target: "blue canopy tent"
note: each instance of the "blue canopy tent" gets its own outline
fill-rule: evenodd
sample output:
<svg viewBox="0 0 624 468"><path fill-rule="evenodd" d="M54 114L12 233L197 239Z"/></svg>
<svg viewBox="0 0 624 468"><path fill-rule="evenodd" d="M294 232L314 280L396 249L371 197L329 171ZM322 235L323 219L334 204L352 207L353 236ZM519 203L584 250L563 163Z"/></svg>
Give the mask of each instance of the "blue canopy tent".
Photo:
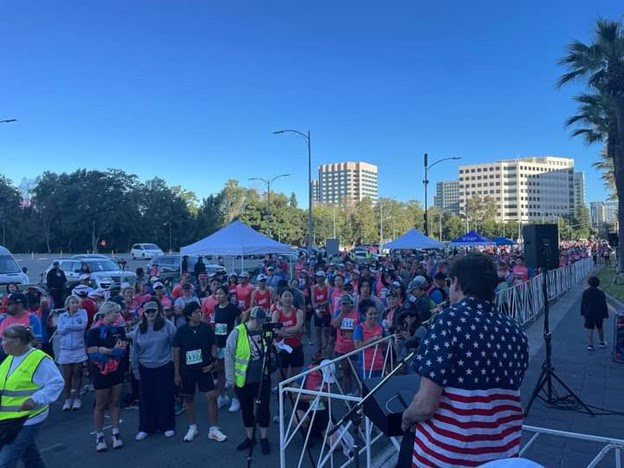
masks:
<svg viewBox="0 0 624 468"><path fill-rule="evenodd" d="M449 243L450 246L455 247L461 247L484 246L492 246L496 245L495 242L485 237L473 230L461 236Z"/></svg>
<svg viewBox="0 0 624 468"><path fill-rule="evenodd" d="M416 229L414 228L397 239L384 245L385 249L409 250L414 249L442 249L445 247L444 243L437 241L426 236Z"/></svg>
<svg viewBox="0 0 624 468"><path fill-rule="evenodd" d="M505 237L497 236L499 237L494 237L493 240L495 242L497 246L509 246L514 245L517 243L511 239Z"/></svg>

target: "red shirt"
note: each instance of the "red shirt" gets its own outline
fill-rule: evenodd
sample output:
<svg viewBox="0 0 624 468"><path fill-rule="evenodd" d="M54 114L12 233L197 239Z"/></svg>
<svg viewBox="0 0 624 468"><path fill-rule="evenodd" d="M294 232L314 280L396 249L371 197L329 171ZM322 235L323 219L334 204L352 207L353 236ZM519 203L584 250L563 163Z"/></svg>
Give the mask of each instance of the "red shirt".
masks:
<svg viewBox="0 0 624 468"><path fill-rule="evenodd" d="M210 295L203 299L201 308L203 315L205 321L210 324L214 327L214 315L215 307L218 302L214 296Z"/></svg>
<svg viewBox="0 0 624 468"><path fill-rule="evenodd" d="M328 305L329 288L326 284L322 288L318 288L316 284L313 288L313 296L315 301L316 307L323 315L329 315Z"/></svg>
<svg viewBox="0 0 624 468"><path fill-rule="evenodd" d="M271 292L268 288L263 292L256 288L254 296L255 298L255 304L262 307L266 310L270 310L271 300Z"/></svg>
<svg viewBox="0 0 624 468"><path fill-rule="evenodd" d="M254 286L250 283L246 284L248 285L239 284L236 289L236 295L238 302L238 306L241 311L247 311L251 306L251 294L254 290Z"/></svg>
<svg viewBox="0 0 624 468"><path fill-rule="evenodd" d="M298 310L293 308L291 310L291 314L287 316L281 307L277 308L278 314L278 321L282 323L284 327L293 327L297 325L297 316ZM302 334L298 333L294 336L289 338L284 338L284 343L294 348L301 346L301 335Z"/></svg>

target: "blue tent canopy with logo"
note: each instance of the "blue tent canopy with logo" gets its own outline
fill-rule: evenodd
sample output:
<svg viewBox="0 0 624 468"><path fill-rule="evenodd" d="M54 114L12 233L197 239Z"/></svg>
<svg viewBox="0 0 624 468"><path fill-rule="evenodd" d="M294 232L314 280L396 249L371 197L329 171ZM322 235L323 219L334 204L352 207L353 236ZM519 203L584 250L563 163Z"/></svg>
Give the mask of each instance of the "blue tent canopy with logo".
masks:
<svg viewBox="0 0 624 468"><path fill-rule="evenodd" d="M485 246L492 246L496 245L495 242L490 239L485 237L477 232L473 230L448 243L450 246L457 247Z"/></svg>
<svg viewBox="0 0 624 468"><path fill-rule="evenodd" d="M514 245L517 243L513 240L505 237L498 236L500 237L494 237L493 240L496 244L498 246L507 246Z"/></svg>
<svg viewBox="0 0 624 468"><path fill-rule="evenodd" d="M426 236L416 229L413 228L402 236L391 242L384 244L384 248L392 250L395 249L402 250L425 249L441 249L445 247L443 243L430 238Z"/></svg>

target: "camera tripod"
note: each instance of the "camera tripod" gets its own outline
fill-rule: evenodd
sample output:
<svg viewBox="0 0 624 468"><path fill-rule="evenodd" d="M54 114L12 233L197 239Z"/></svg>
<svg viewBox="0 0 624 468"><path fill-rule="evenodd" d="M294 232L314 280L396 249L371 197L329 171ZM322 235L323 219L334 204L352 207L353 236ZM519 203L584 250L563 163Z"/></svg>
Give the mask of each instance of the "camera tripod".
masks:
<svg viewBox="0 0 624 468"><path fill-rule="evenodd" d="M252 441L255 441L259 409L265 398L269 399L268 405L270 404L271 386L272 362L275 362L282 379L286 379L286 374L280 362L277 351L274 344L275 334L275 330L282 327L267 327L263 326L262 332L262 365L261 378L257 394L254 400L254 424L252 430ZM248 451L246 468L252 467L254 447L255 443L251 442ZM289 399L293 408L294 414L297 424L299 424L299 419L296 412L295 403L291 394L288 393ZM305 448L312 467L316 466L315 461L309 447ZM301 427L299 430L305 442L307 436ZM265 387L268 385L268 395Z"/></svg>
<svg viewBox="0 0 624 468"><path fill-rule="evenodd" d="M548 285L548 270L544 268L543 275L544 313L544 330L543 334L545 342L545 359L542 365L542 369L536 385L532 393L526 408L524 415L528 416L533 403L538 397L548 405L553 406L561 405L565 402L573 402L576 406L580 406L591 416L595 415L588 405L581 400L579 396L574 393L555 372L552 362L552 335L550 331L549 320ZM562 396L555 391L553 379L568 393Z"/></svg>

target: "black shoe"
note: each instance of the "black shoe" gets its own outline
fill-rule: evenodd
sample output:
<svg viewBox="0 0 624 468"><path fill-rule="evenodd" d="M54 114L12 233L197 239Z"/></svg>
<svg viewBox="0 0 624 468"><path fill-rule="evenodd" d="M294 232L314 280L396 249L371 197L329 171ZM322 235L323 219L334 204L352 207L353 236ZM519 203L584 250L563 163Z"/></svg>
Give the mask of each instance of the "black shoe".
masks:
<svg viewBox="0 0 624 468"><path fill-rule="evenodd" d="M256 441L248 438L246 437L244 440L244 441L237 445L236 449L239 451L247 450L249 449L251 445L256 443Z"/></svg>
<svg viewBox="0 0 624 468"><path fill-rule="evenodd" d="M261 452L265 455L267 455L271 453L271 448L269 443L268 438L261 438L260 440L260 444Z"/></svg>

